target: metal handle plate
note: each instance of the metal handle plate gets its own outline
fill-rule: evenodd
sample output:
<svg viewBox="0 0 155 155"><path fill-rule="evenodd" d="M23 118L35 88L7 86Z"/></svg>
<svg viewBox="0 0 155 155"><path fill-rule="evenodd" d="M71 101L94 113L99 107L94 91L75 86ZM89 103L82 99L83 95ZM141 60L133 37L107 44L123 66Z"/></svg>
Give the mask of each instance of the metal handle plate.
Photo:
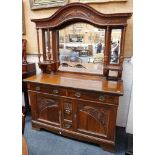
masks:
<svg viewBox="0 0 155 155"><path fill-rule="evenodd" d="M71 115L71 110L69 109L65 109L65 113L69 115L70 113Z"/></svg>
<svg viewBox="0 0 155 155"><path fill-rule="evenodd" d="M80 92L76 92L75 95L75 96L79 98L80 96L81 98L81 93Z"/></svg>
<svg viewBox="0 0 155 155"><path fill-rule="evenodd" d="M55 89L53 89L53 93L56 94L60 93L59 92L59 90Z"/></svg>
<svg viewBox="0 0 155 155"><path fill-rule="evenodd" d="M35 89L36 91L40 91L41 89L41 88L37 86Z"/></svg>
<svg viewBox="0 0 155 155"><path fill-rule="evenodd" d="M99 101L104 101L105 97L103 96L99 96Z"/></svg>

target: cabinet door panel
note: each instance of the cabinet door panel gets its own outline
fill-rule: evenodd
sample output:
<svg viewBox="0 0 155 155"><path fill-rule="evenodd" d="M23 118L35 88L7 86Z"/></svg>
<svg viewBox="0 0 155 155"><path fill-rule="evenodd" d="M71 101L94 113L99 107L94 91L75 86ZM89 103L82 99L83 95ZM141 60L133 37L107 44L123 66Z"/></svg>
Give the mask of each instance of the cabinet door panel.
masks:
<svg viewBox="0 0 155 155"><path fill-rule="evenodd" d="M94 136L112 138L112 139L114 138L114 134L110 135L111 131L114 131L115 126L114 121L115 123L115 118L113 117L116 112L116 109L102 104L95 104L95 102L77 101L77 131L79 131L79 132ZM112 130L110 129L113 128Z"/></svg>
<svg viewBox="0 0 155 155"><path fill-rule="evenodd" d="M35 99L36 97L35 101L34 99L35 103L31 103L35 105L35 109L32 110L35 111L36 115L36 120L48 123L56 126L60 126L61 119L60 112L61 105L60 98L57 97L52 95L45 94L39 93L35 93ZM32 107L33 109L33 106Z"/></svg>

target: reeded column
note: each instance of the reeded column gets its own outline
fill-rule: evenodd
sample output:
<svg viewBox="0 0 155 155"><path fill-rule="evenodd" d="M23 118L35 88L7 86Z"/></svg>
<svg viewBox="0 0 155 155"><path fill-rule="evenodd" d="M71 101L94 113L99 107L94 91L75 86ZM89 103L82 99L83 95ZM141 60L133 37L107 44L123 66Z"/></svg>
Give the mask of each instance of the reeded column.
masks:
<svg viewBox="0 0 155 155"><path fill-rule="evenodd" d="M108 72L108 70L106 68L107 65L109 64L110 56L111 40L111 30L109 26L107 26L105 34L106 34L105 37L105 44L104 59L104 65L103 72L103 76L107 76Z"/></svg>
<svg viewBox="0 0 155 155"><path fill-rule="evenodd" d="M42 43L43 57L43 61L46 61L46 50L45 37L45 31L46 30L42 29Z"/></svg>

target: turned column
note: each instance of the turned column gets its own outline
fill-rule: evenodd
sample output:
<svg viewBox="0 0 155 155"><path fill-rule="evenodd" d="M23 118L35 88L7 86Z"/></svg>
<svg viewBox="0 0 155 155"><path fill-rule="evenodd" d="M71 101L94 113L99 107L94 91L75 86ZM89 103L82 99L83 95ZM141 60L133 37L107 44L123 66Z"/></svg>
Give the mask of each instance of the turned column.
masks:
<svg viewBox="0 0 155 155"><path fill-rule="evenodd" d="M56 65L56 70L58 68L59 64L59 59L58 55L59 49L59 39L58 41L59 37L59 32L57 30L53 30L52 33L52 45L53 57L53 61L54 61Z"/></svg>
<svg viewBox="0 0 155 155"><path fill-rule="evenodd" d="M43 61L46 61L46 50L45 37L45 31L46 30L42 29L42 43L43 57Z"/></svg>
<svg viewBox="0 0 155 155"><path fill-rule="evenodd" d="M104 59L104 65L103 72L103 76L107 76L108 72L108 69L107 71L106 67L109 63L110 57L111 41L111 30L109 26L107 26L105 34L106 34L105 37L105 44Z"/></svg>
<svg viewBox="0 0 155 155"><path fill-rule="evenodd" d="M122 66L123 65L124 57L124 52L125 40L126 26L122 29L121 41L121 45L120 54L119 62L120 60L119 65Z"/></svg>
<svg viewBox="0 0 155 155"><path fill-rule="evenodd" d="M124 51L125 41L126 27L126 26L122 29L121 42L120 53L119 62L119 66L122 67L123 67L124 55ZM119 72L118 70L118 76L120 80L122 76L122 70L120 70Z"/></svg>
<svg viewBox="0 0 155 155"><path fill-rule="evenodd" d="M51 50L50 41L50 30L48 28L48 34L47 32L48 36L48 59L50 63L51 61L51 57L50 48Z"/></svg>

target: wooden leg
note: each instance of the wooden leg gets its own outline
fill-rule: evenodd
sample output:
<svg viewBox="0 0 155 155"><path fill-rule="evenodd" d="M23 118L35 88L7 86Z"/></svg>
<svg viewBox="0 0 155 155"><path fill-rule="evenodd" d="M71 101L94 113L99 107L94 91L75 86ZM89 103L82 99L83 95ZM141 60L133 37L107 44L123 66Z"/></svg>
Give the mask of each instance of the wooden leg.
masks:
<svg viewBox="0 0 155 155"><path fill-rule="evenodd" d="M37 125L32 122L32 128L33 130L40 131L41 129L41 128L37 126Z"/></svg>
<svg viewBox="0 0 155 155"><path fill-rule="evenodd" d="M115 152L115 146L111 144L100 144L100 147L105 151L111 152Z"/></svg>
<svg viewBox="0 0 155 155"><path fill-rule="evenodd" d="M32 129L37 131L41 131L41 128L36 127L32 127Z"/></svg>

